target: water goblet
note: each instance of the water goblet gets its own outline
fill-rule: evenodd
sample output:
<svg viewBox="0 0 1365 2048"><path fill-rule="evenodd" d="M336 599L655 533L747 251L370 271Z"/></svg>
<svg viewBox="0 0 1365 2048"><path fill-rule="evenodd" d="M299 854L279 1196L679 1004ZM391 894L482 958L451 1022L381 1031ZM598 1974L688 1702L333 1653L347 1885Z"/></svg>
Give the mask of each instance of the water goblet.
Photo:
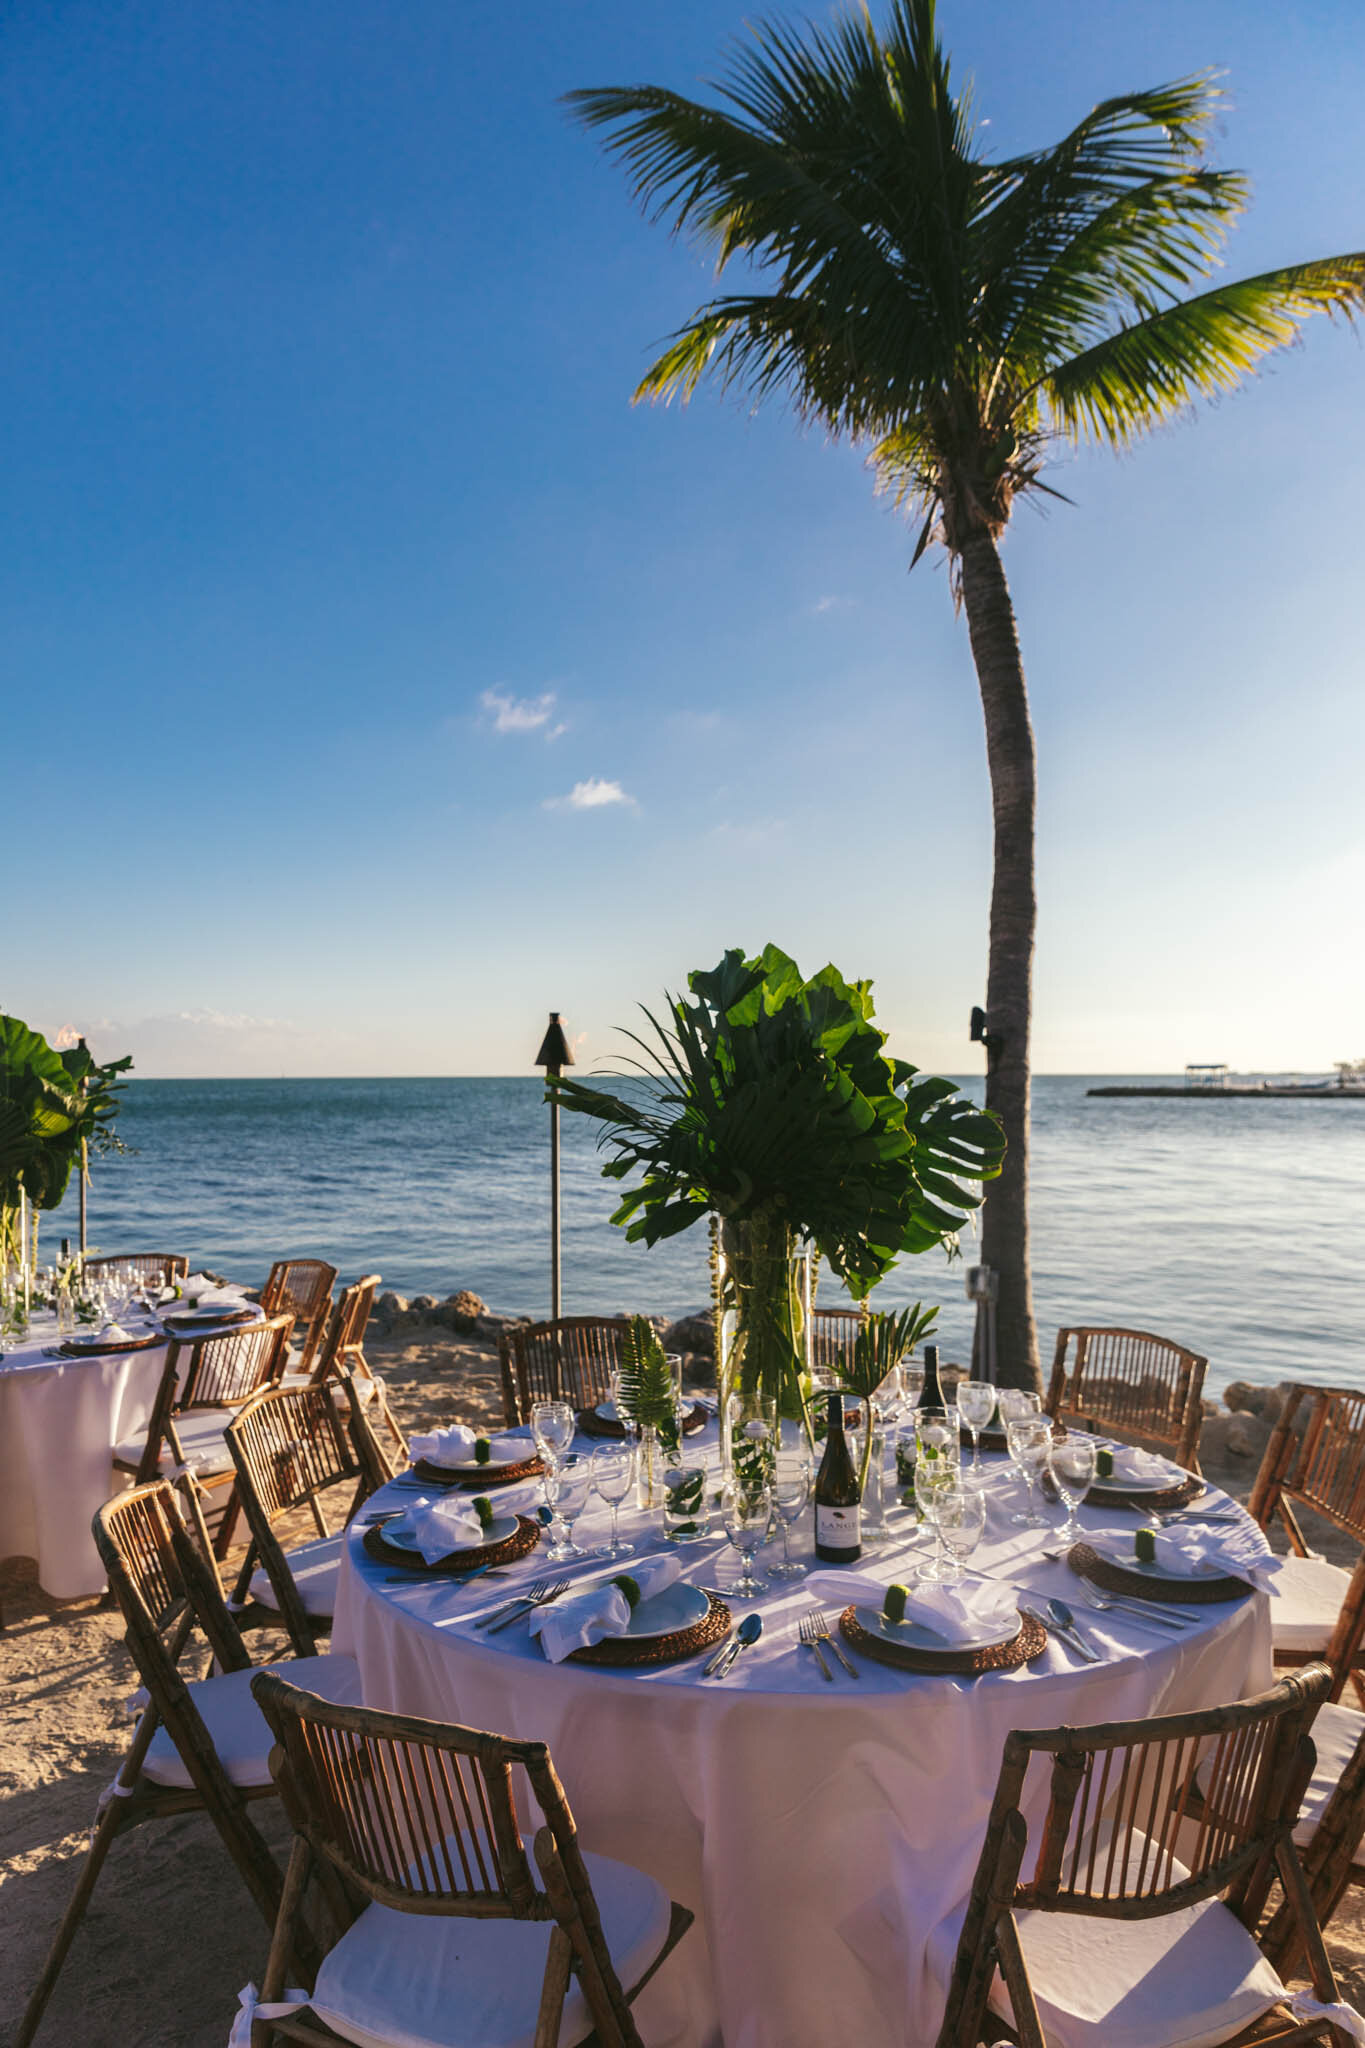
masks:
<svg viewBox="0 0 1365 2048"><path fill-rule="evenodd" d="M558 1564L585 1554L573 1540L573 1529L591 1494L594 1476L591 1458L580 1454L567 1454L547 1469L545 1484L547 1502L554 1515L553 1531L555 1539L545 1553L548 1561Z"/></svg>
<svg viewBox="0 0 1365 2048"><path fill-rule="evenodd" d="M572 1405L555 1399L534 1403L531 1412L531 1424L533 1436L543 1460L548 1464L556 1463L569 1449L575 1432L576 1418Z"/></svg>
<svg viewBox="0 0 1365 2048"><path fill-rule="evenodd" d="M923 1363L912 1358L903 1360L900 1369L902 1395L905 1403L912 1408L917 1401L923 1389L924 1379L924 1368Z"/></svg>
<svg viewBox="0 0 1365 2048"><path fill-rule="evenodd" d="M619 1507L628 1495L634 1482L635 1470L634 1447L629 1444L613 1444L599 1445L592 1454L593 1483L598 1494L610 1509L611 1525L609 1541L598 1548L597 1554L609 1558L634 1554L635 1546L631 1542L621 1540L618 1533Z"/></svg>
<svg viewBox="0 0 1365 2048"><path fill-rule="evenodd" d="M979 1488L959 1484L937 1489L933 1506L933 1521L940 1545L940 1576L945 1582L954 1583L961 1581L965 1575L965 1560L975 1549L984 1531L986 1508L985 1495Z"/></svg>
<svg viewBox="0 0 1365 2048"><path fill-rule="evenodd" d="M938 1527L937 1510L939 1500L954 1489L957 1482L955 1470L942 1460L920 1457L916 1463L913 1488L917 1509L934 1537L934 1547L930 1556L917 1566L917 1575L922 1581L935 1582L945 1578L947 1571L947 1561Z"/></svg>
<svg viewBox="0 0 1365 2048"><path fill-rule="evenodd" d="M754 1555L767 1534L773 1506L770 1488L766 1479L750 1485L736 1476L722 1491L722 1519L727 1538L741 1559L741 1577L724 1588L726 1593L749 1599L760 1597L770 1589L753 1571Z"/></svg>
<svg viewBox="0 0 1365 2048"><path fill-rule="evenodd" d="M1060 1539L1067 1547L1081 1540L1084 1533L1077 1517L1077 1510L1095 1477L1097 1446L1094 1438L1087 1434L1071 1433L1052 1441L1048 1456L1048 1466L1059 1497L1067 1509L1067 1517L1059 1532Z"/></svg>
<svg viewBox="0 0 1365 2048"><path fill-rule="evenodd" d="M782 1527L783 1553L781 1561L768 1567L768 1576L779 1579L794 1579L806 1575L807 1566L791 1557L789 1544L791 1527L799 1518L809 1498L813 1479L812 1465L808 1454L803 1451L779 1451L771 1487L772 1503Z"/></svg>
<svg viewBox="0 0 1365 2048"><path fill-rule="evenodd" d="M965 1379L959 1382L956 1392L956 1402L961 1419L970 1431L972 1443L972 1461L969 1475L963 1482L979 1488L984 1483L980 1462L979 1436L981 1429L987 1425L995 1411L996 1401L996 1388L988 1383Z"/></svg>
<svg viewBox="0 0 1365 2048"><path fill-rule="evenodd" d="M1015 1526L1034 1528L1047 1527L1046 1519L1038 1511L1034 1501L1034 1483L1047 1462L1051 1443L1051 1421L1040 1416L1027 1415L1006 1423L1007 1443L1011 1459L1026 1488L1026 1506L1024 1511L1010 1517Z"/></svg>
<svg viewBox="0 0 1365 2048"><path fill-rule="evenodd" d="M1018 1388L1003 1387L996 1390L1001 1419L1004 1424L1014 1421L1020 1421L1039 1415L1041 1411L1041 1397L1035 1391Z"/></svg>

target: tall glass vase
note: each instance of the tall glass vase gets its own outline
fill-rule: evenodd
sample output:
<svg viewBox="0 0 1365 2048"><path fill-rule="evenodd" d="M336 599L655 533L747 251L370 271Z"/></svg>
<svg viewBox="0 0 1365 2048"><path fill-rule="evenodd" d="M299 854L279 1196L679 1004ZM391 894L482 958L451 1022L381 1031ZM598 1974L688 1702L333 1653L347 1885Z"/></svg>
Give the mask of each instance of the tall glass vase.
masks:
<svg viewBox="0 0 1365 2048"><path fill-rule="evenodd" d="M717 1278L719 1313L718 1373L722 1460L727 1473L733 1469L735 1444L771 1438L774 1451L783 1420L795 1424L812 1441L805 1382L808 1356L808 1264L805 1252L798 1252L790 1225L762 1214L741 1222L726 1221L721 1227Z"/></svg>

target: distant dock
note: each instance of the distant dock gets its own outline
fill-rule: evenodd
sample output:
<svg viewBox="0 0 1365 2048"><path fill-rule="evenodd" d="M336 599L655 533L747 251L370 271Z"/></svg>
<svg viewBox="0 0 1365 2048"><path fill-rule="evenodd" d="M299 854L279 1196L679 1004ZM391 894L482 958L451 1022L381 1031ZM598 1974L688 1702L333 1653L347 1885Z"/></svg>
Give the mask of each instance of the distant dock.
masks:
<svg viewBox="0 0 1365 2048"><path fill-rule="evenodd" d="M1225 1084L1216 1086L1152 1085L1113 1085L1090 1088L1086 1092L1089 1097L1107 1097L1168 1098L1202 1102L1249 1098L1262 1099L1286 1098L1313 1101L1350 1101L1365 1103L1365 1088L1330 1085L1246 1085Z"/></svg>

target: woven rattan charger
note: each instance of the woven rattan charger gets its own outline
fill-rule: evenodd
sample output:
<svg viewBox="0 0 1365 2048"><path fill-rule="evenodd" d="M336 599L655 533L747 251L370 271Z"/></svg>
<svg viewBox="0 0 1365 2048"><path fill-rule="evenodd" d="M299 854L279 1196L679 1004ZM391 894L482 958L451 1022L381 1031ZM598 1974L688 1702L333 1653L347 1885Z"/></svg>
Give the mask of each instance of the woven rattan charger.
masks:
<svg viewBox="0 0 1365 2048"><path fill-rule="evenodd" d="M248 1304L240 1307L229 1306L191 1313L171 1311L161 1313L161 1319L166 1328L179 1335L197 1335L206 1333L221 1327L225 1328L256 1321L261 1313L256 1306Z"/></svg>
<svg viewBox="0 0 1365 2048"><path fill-rule="evenodd" d="M1190 1475L1159 1490L1127 1487L1118 1482L1093 1481L1085 1496L1083 1505L1099 1509L1129 1509L1140 1512L1151 1510L1166 1512L1187 1506L1208 1491L1205 1481L1194 1475ZM1040 1489L1045 1498L1055 1502L1059 1498L1050 1473L1045 1470L1041 1476Z"/></svg>
<svg viewBox="0 0 1365 2048"><path fill-rule="evenodd" d="M970 1649L946 1650L942 1652L919 1650L907 1645L903 1648L867 1631L858 1620L853 1606L847 1607L840 1616L840 1632L851 1647L883 1665L924 1675L957 1675L974 1676L993 1671L1012 1671L1038 1657L1047 1646L1048 1634L1042 1623L1022 1613L1019 1634L1007 1642Z"/></svg>
<svg viewBox="0 0 1365 2048"><path fill-rule="evenodd" d="M140 1335L130 1335L119 1339L105 1340L103 1336L94 1334L83 1338L71 1338L63 1341L57 1348L62 1355L74 1358L85 1358L99 1355L136 1351L163 1344L166 1340L159 1332L154 1331Z"/></svg>
<svg viewBox="0 0 1365 2048"><path fill-rule="evenodd" d="M594 1407L577 1411L577 1426L580 1432L589 1436L620 1440L625 1436L624 1425L618 1420L599 1415ZM682 1426L684 1435L692 1434L704 1428L709 1418L709 1412L703 1404L695 1403L685 1417Z"/></svg>
<svg viewBox="0 0 1365 2048"><path fill-rule="evenodd" d="M731 1612L727 1604L709 1594L707 1614L690 1627L651 1637L610 1637L570 1652L565 1661L610 1668L657 1666L682 1661L715 1646L723 1640L731 1626Z"/></svg>
<svg viewBox="0 0 1365 2048"><path fill-rule="evenodd" d="M372 1560L387 1565L395 1565L419 1575L458 1575L476 1568L513 1562L530 1554L538 1543L541 1531L536 1521L518 1515L516 1531L498 1543L457 1550L430 1564L416 1551L387 1542L379 1524L366 1528L363 1538L364 1548Z"/></svg>
<svg viewBox="0 0 1365 2048"><path fill-rule="evenodd" d="M1242 1597L1252 1590L1247 1581L1235 1576L1180 1577L1173 1575L1156 1579L1135 1569L1130 1571L1102 1556L1088 1544L1079 1543L1068 1554L1068 1563L1073 1571L1105 1591L1169 1603L1215 1604Z"/></svg>
<svg viewBox="0 0 1365 2048"><path fill-rule="evenodd" d="M425 1459L415 1459L412 1468L414 1475L426 1483L440 1486L466 1488L484 1492L541 1475L545 1467L538 1453L511 1464L490 1464L467 1470L441 1466Z"/></svg>

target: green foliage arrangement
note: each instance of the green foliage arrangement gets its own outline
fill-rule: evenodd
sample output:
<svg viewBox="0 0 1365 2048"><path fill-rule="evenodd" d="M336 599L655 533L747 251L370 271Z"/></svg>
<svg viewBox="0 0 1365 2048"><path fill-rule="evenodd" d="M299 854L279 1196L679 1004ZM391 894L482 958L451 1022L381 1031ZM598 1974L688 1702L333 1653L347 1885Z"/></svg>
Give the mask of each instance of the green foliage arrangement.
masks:
<svg viewBox="0 0 1365 2048"><path fill-rule="evenodd" d="M888 1312L870 1315L858 1330L853 1346L841 1350L832 1368L843 1386L852 1394L870 1401L893 1370L935 1326L939 1312L937 1305L926 1309L919 1302L898 1313Z"/></svg>
<svg viewBox="0 0 1365 2048"><path fill-rule="evenodd" d="M0 1014L0 1264L17 1254L17 1219L22 1196L37 1210L51 1210L60 1204L73 1171L81 1168L83 1151L122 1149L112 1127L120 1109L121 1077L133 1064L130 1056L102 1065L95 1061L83 1041L76 1047L59 1050L17 1017Z"/></svg>
<svg viewBox="0 0 1365 2048"><path fill-rule="evenodd" d="M959 1096L956 1086L888 1056L873 1014L870 981L849 982L830 965L808 980L790 957L771 944L753 959L731 948L714 970L689 975L690 997L669 997L667 1025L646 1011L653 1040L629 1034L646 1057L632 1063L643 1081L634 1100L564 1076L548 1083L564 1108L599 1118L611 1157L602 1172L617 1181L641 1173L612 1217L631 1239L652 1245L697 1223L712 1209L731 1224L760 1220L809 1237L855 1296L865 1295L902 1255L952 1243L981 1196L975 1184L998 1175L1005 1146L996 1120Z"/></svg>
<svg viewBox="0 0 1365 2048"><path fill-rule="evenodd" d="M656 1331L645 1317L633 1316L622 1338L618 1382L620 1404L628 1418L642 1428L672 1424L674 1413L672 1379L663 1348Z"/></svg>

